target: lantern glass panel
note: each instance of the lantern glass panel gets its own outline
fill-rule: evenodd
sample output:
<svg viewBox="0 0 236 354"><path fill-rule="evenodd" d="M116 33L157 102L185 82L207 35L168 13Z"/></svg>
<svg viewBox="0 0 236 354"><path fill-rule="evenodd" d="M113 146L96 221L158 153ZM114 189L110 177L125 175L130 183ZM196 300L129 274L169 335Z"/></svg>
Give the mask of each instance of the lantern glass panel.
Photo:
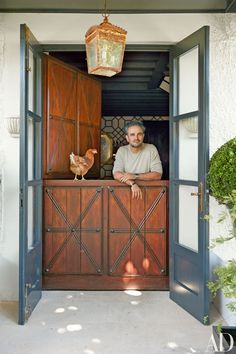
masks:
<svg viewBox="0 0 236 354"><path fill-rule="evenodd" d="M97 62L97 51L96 40L96 36L92 41L86 44L87 52L87 63L89 70L91 70L96 67L97 67L98 63Z"/></svg>
<svg viewBox="0 0 236 354"><path fill-rule="evenodd" d="M101 39L100 42L100 64L102 67L106 67L115 68L120 71L121 61L122 57L123 57L122 53L123 47L121 43L113 41L109 41L105 39Z"/></svg>

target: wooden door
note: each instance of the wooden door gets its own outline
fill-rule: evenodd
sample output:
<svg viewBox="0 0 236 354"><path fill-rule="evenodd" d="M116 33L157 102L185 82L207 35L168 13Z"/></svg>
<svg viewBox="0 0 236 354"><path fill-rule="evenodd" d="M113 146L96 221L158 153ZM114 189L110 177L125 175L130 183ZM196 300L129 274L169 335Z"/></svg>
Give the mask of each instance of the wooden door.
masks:
<svg viewBox="0 0 236 354"><path fill-rule="evenodd" d="M82 275L100 275L102 272L102 229L103 231L102 209L103 197L102 188L98 187L77 187L65 187L61 188L53 187L49 187L45 188L44 201L45 217L44 222L45 228L43 247L43 271L46 276L49 287L55 287L63 289L78 287L77 280ZM90 278L87 278L88 283Z"/></svg>
<svg viewBox="0 0 236 354"><path fill-rule="evenodd" d="M83 156L89 148L95 148L99 152L96 156L94 166L85 177L99 177L100 163L100 135L101 113L101 84L98 80L91 78L87 75L80 72L75 68L63 62L48 55L44 55L44 60L44 151L44 162L43 164L44 178L72 178L73 176L69 169L69 156L71 152Z"/></svg>
<svg viewBox="0 0 236 354"><path fill-rule="evenodd" d="M167 256L166 252L167 242L166 217L166 187L150 187L146 186L142 188L143 192L143 200L132 200L131 193L127 193L127 187L109 187L108 211L109 229L108 228L109 268L109 274L115 276L142 276L167 275Z"/></svg>
<svg viewBox="0 0 236 354"><path fill-rule="evenodd" d="M44 142L44 178L64 178L71 177L72 175L69 170L69 154L76 151L76 143L77 105L77 72L67 65L45 54L44 59Z"/></svg>
<svg viewBox="0 0 236 354"><path fill-rule="evenodd" d="M78 136L77 145L77 150L79 154L83 156L86 152L88 148L95 148L98 150L98 154L96 156L94 164L90 171L87 173L86 177L100 177L100 146L101 124L101 82L95 79L93 79L82 73L78 73L77 79L78 97L78 125L77 132Z"/></svg>
<svg viewBox="0 0 236 354"><path fill-rule="evenodd" d="M81 181L76 184L72 181L58 180L45 181L44 207L45 215L44 221L43 258L43 286L47 289L72 289L103 290L142 289L168 289L168 239L167 216L168 211L167 204L167 183L163 181L142 182L143 200L132 200L130 188L116 181Z"/></svg>

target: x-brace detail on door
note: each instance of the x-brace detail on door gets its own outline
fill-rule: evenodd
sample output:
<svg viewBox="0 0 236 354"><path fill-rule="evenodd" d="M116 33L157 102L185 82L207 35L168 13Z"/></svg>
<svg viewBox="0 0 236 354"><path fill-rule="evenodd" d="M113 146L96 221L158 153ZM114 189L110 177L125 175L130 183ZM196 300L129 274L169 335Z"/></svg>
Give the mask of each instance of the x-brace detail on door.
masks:
<svg viewBox="0 0 236 354"><path fill-rule="evenodd" d="M164 194L166 193L166 189L162 188L160 192L151 205L138 225L134 221L127 209L122 202L118 196L115 192L113 188L108 187L109 191L114 199L117 205L131 226L131 229L124 230L127 232L131 232L128 240L122 249L119 255L115 260L113 264L108 271L113 274L114 272L120 264L129 250L136 237L140 239L144 246L144 249L148 251L150 255L159 268L161 273L165 274L166 270L161 264L155 253L153 249L147 240L144 235L144 230L145 224L156 208ZM165 231L162 229L151 229L152 232L162 233ZM113 233L118 231L111 229L110 232Z"/></svg>
<svg viewBox="0 0 236 354"><path fill-rule="evenodd" d="M53 195L50 189L46 189L46 192L55 209L60 216L63 220L67 228L60 228L60 231L67 232L66 238L45 267L44 272L49 273L51 269L60 256L63 251L73 237L86 255L97 273L100 274L102 270L94 258L91 254L85 243L81 238L81 234L83 231L90 232L101 232L101 229L98 228L94 230L89 228L84 229L80 228L81 223L87 214L91 209L92 205L93 205L100 194L103 187L96 188L95 194L91 197L83 211L79 214L78 218L74 224L71 223L68 218L68 214L67 216L56 199ZM58 228L46 227L46 232L58 232Z"/></svg>

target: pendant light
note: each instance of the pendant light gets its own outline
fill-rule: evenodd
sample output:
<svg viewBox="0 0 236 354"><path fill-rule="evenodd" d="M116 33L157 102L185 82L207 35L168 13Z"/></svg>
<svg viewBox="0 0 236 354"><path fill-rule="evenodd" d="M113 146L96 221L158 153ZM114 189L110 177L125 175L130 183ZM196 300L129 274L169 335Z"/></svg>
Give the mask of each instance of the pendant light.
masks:
<svg viewBox="0 0 236 354"><path fill-rule="evenodd" d="M104 10L105 14L103 15L104 19L101 24L92 26L87 32L85 36L86 50L88 73L98 75L111 77L120 72L121 73L124 54L126 37L127 31L117 26L111 24L108 20L106 5L106 0L105 1Z"/></svg>

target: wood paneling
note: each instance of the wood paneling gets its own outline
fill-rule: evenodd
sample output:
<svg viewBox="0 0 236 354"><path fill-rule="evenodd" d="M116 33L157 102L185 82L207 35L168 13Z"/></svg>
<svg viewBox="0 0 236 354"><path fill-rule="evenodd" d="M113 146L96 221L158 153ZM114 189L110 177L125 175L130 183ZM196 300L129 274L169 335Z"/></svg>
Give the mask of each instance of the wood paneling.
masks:
<svg viewBox="0 0 236 354"><path fill-rule="evenodd" d="M43 147L44 151L43 168L44 178L72 178L72 174L69 169L69 156L71 152L78 154L83 156L87 150L92 147L98 149L98 154L95 159L95 163L88 176L99 177L100 155L100 132L101 110L101 85L99 81L89 77L76 69L50 56L46 55L44 57L44 126Z"/></svg>
<svg viewBox="0 0 236 354"><path fill-rule="evenodd" d="M45 210L44 257L43 266L44 272L51 275L62 274L100 274L102 265L102 240L101 236L102 228L102 194L100 189L95 187L90 187L83 189L78 187L66 188L51 188L49 187L45 189L44 202Z"/></svg>
<svg viewBox="0 0 236 354"><path fill-rule="evenodd" d="M77 72L67 65L48 56L44 56L44 137L43 141L44 147L44 159L43 164L44 178L67 177L71 176L69 169L69 156L72 151L75 152L76 148L76 133L77 111Z"/></svg>
<svg viewBox="0 0 236 354"><path fill-rule="evenodd" d="M93 166L86 176L89 177L98 177L100 172L100 142L101 128L100 130L101 122L101 82L97 80L92 79L86 75L81 74L77 76L78 98L78 134L79 138L77 141L77 150L80 155L84 155L88 148L95 148L98 150L98 154L96 155L94 164Z"/></svg>
<svg viewBox="0 0 236 354"><path fill-rule="evenodd" d="M166 188L162 187L153 187L143 186L143 200L135 200L131 198L131 194L127 192L127 187L115 187L109 188L109 198L108 200L109 214L109 273L116 275L155 275L166 274L166 217Z"/></svg>
<svg viewBox="0 0 236 354"><path fill-rule="evenodd" d="M148 183L142 182L143 199L138 201L132 199L129 187L115 181L94 181L80 181L76 183L71 181L45 181L44 206L44 220L43 265L44 273L43 280L45 288L50 289L117 289L135 288L144 289L168 289L168 257L167 201L168 181L153 181Z"/></svg>

